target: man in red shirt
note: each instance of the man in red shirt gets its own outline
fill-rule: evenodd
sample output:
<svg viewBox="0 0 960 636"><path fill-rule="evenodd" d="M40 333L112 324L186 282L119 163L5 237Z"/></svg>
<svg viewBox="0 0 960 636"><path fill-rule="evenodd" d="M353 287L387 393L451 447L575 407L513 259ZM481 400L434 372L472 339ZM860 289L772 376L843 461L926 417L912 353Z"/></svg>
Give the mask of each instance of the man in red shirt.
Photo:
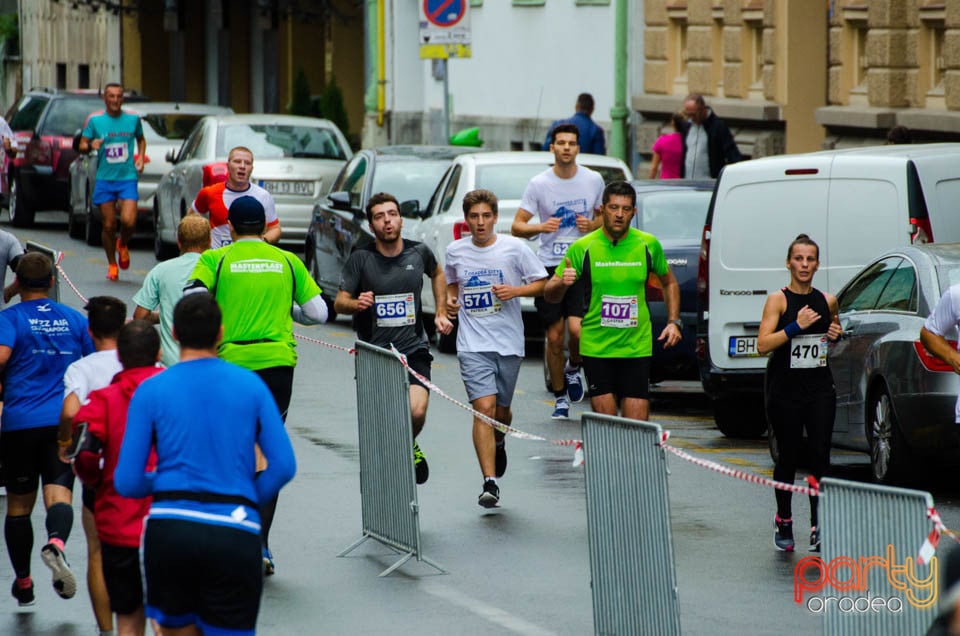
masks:
<svg viewBox="0 0 960 636"><path fill-rule="evenodd" d="M253 168L253 152L246 147L238 146L230 150L227 161L228 175L227 180L201 189L192 205L192 210L209 218L211 226L211 248L216 249L232 242L227 216L230 205L238 198L244 196L251 196L260 201L264 208L266 219L266 224L263 237L268 243L277 244L281 235L281 228L272 195L264 189L250 181Z"/></svg>
<svg viewBox="0 0 960 636"><path fill-rule="evenodd" d="M150 510L151 498L135 499L121 497L115 489L113 478L125 432L128 406L135 390L142 382L162 370L157 364L160 352L160 338L152 324L144 320L135 320L123 325L118 336L117 349L123 370L114 376L112 384L92 392L74 418L74 439L78 436L80 427L86 422L85 440L80 440L74 462L74 470L83 483L95 488L94 519L101 545L103 571L112 611L117 614L117 634L143 634L145 623L139 553L139 548L144 518ZM153 455L149 468L153 469L156 459Z"/></svg>

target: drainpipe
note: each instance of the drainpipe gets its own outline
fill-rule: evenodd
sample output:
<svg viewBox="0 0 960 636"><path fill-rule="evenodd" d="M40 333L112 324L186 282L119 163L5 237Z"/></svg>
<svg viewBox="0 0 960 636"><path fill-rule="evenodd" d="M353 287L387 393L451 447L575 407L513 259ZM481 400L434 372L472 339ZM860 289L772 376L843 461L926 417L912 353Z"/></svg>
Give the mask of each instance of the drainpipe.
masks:
<svg viewBox="0 0 960 636"><path fill-rule="evenodd" d="M384 123L385 101L385 86L386 82L385 65L385 0L377 0L377 54L378 72L377 76L378 80L377 85L377 124L382 127Z"/></svg>
<svg viewBox="0 0 960 636"><path fill-rule="evenodd" d="M375 79L379 74L376 64L379 58L377 47L378 40L376 36L379 30L378 19L378 0L366 0L365 39L366 46L365 65L365 85L364 108L369 115L377 110L377 87Z"/></svg>
<svg viewBox="0 0 960 636"><path fill-rule="evenodd" d="M611 122L610 155L628 161L627 152L627 120L629 113L627 106L628 19L628 0L615 0L615 41L614 90L614 104L610 112Z"/></svg>

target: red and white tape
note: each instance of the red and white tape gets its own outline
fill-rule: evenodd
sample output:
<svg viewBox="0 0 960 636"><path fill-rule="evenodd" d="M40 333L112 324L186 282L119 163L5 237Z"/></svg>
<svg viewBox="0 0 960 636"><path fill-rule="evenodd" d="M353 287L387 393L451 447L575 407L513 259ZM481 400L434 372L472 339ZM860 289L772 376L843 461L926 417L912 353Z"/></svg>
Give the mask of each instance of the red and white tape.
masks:
<svg viewBox="0 0 960 636"><path fill-rule="evenodd" d="M509 426L475 410L470 406L452 397L409 366L405 357L391 345L391 351L410 374L424 384L429 390L465 410L499 431L516 438L544 442L560 446L571 446L575 448L573 466L581 466L584 462L582 441L577 439L553 440ZM734 478L784 491L811 496L819 496L819 485L813 476L807 476L809 487L781 482L711 461L698 458L667 443L670 433L664 430L660 443L661 447L678 457L693 464ZM917 560L921 564L929 563L936 551L941 536L945 534L960 544L960 535L945 526L935 508L930 507L926 515L934 526L919 550ZM294 338L354 355L356 350L295 333ZM56 264L57 272L85 305L87 300L73 283L60 264L63 258L62 252Z"/></svg>

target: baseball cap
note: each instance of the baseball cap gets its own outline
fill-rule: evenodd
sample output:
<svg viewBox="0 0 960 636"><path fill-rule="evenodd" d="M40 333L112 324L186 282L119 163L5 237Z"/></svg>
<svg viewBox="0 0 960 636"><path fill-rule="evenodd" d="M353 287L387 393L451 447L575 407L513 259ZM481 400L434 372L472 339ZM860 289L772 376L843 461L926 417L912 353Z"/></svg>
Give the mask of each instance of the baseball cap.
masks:
<svg viewBox="0 0 960 636"><path fill-rule="evenodd" d="M235 200L230 206L228 213L228 219L235 229L239 230L251 228L255 228L265 223L265 211L263 205L255 197L249 196L243 196Z"/></svg>

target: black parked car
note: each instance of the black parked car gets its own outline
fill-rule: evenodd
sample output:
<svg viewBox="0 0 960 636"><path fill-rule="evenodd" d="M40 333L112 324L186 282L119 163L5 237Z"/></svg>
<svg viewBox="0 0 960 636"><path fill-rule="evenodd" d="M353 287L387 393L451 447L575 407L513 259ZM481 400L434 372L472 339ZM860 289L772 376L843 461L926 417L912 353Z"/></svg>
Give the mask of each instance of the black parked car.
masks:
<svg viewBox="0 0 960 636"><path fill-rule="evenodd" d="M657 338L666 325L666 308L657 278L651 276L657 287L648 282L646 297L652 322L653 352L651 371L651 384L666 380L699 380L695 345L697 313L697 272L699 252L703 229L715 182L711 180L640 180L632 182L637 194L637 210L633 220L633 226L656 236L662 246L669 265L680 286L680 317L683 323L681 343L666 350Z"/></svg>

